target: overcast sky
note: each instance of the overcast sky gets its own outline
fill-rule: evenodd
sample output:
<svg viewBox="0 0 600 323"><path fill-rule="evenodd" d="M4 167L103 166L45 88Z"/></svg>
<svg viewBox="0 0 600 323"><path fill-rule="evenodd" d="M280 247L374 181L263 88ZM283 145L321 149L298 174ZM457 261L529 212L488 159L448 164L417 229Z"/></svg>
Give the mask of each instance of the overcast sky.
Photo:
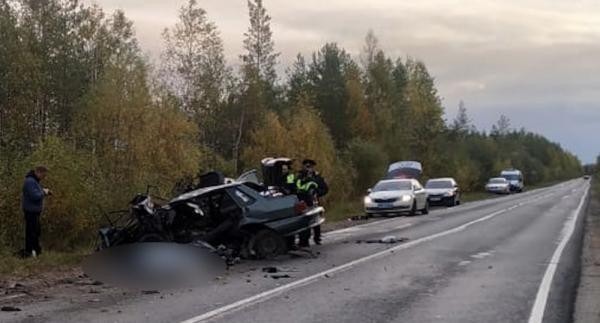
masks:
<svg viewBox="0 0 600 323"><path fill-rule="evenodd" d="M463 100L478 129L488 129L502 113L507 115L515 128L523 127L546 136L580 157L583 162L592 162L600 151L600 0L535 0L523 1L395 0L263 0L272 18L272 27L277 50L281 52L281 71L299 52L308 55L327 42L336 42L357 58L363 44L364 36L370 28L374 31L387 54L394 57L410 56L423 60L436 80L448 119L454 118L459 100ZM178 8L186 1L140 0L95 0L106 10L122 9L135 23L137 35L143 49L152 57L157 57L162 47L160 32L176 22ZM230 65L235 65L242 50L242 35L248 26L246 0L197 0L221 31Z"/></svg>

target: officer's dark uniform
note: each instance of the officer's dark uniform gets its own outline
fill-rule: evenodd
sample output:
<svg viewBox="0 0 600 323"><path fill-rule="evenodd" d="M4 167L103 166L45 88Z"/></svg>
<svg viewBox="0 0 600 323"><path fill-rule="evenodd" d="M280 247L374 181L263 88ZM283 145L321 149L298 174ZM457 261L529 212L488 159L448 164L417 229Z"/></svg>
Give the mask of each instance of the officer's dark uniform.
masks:
<svg viewBox="0 0 600 323"><path fill-rule="evenodd" d="M324 179L317 173L304 169L300 174L297 180L297 194L300 200L304 201L308 206L312 206L316 203L318 203L318 198L328 194L328 187ZM310 230L305 230L299 234L301 247L305 247L309 246ZM321 244L321 230L320 226L316 226L313 228L314 234L313 239L316 244ZM302 164L308 167L313 167L317 164L315 161L307 159Z"/></svg>

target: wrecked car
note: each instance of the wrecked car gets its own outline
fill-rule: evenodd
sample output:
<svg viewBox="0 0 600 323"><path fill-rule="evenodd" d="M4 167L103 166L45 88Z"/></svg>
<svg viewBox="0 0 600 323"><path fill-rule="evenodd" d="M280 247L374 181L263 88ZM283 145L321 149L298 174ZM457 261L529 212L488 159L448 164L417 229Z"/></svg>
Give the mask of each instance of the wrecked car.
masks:
<svg viewBox="0 0 600 323"><path fill-rule="evenodd" d="M200 241L214 247L224 246L242 257L271 258L287 251L286 238L318 225L324 222L324 208L319 206L309 207L294 195L279 194L265 186L252 181L243 181L239 179L230 183L198 188L180 195L161 206L155 205L150 194L140 194L131 201L129 215L123 225L118 225L110 221L111 225L100 230L100 249L123 244L139 242L166 242L189 243ZM249 172L244 178L251 178L256 174Z"/></svg>

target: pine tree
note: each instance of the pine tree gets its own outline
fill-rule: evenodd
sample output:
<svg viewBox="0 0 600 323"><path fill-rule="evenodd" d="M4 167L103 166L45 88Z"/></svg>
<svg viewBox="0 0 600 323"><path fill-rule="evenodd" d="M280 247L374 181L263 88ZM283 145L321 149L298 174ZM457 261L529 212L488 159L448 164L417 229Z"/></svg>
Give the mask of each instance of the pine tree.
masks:
<svg viewBox="0 0 600 323"><path fill-rule="evenodd" d="M501 115L498 121L492 127L491 135L494 136L504 136L508 134L511 130L511 125L510 120L507 116L503 115Z"/></svg>
<svg viewBox="0 0 600 323"><path fill-rule="evenodd" d="M451 126L451 130L463 136L471 132L476 131L475 127L472 124L472 122L467 113L467 110L463 101L461 100L459 104L458 112Z"/></svg>

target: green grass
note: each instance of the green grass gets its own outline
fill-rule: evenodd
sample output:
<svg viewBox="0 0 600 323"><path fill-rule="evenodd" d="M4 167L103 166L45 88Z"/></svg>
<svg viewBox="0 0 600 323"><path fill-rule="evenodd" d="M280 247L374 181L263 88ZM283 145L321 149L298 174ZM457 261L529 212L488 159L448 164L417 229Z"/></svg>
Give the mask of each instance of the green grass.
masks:
<svg viewBox="0 0 600 323"><path fill-rule="evenodd" d="M326 212L325 216L328 222L332 222L343 221L353 216L360 215L364 214L363 207L363 203L362 198L358 198L349 202L345 202L337 203L326 208Z"/></svg>
<svg viewBox="0 0 600 323"><path fill-rule="evenodd" d="M80 264L87 253L83 252L58 252L48 251L36 258L28 258L24 259L4 253L0 254L2 260L0 263L0 279L4 277L19 278L31 277L44 272L66 270L74 267Z"/></svg>

